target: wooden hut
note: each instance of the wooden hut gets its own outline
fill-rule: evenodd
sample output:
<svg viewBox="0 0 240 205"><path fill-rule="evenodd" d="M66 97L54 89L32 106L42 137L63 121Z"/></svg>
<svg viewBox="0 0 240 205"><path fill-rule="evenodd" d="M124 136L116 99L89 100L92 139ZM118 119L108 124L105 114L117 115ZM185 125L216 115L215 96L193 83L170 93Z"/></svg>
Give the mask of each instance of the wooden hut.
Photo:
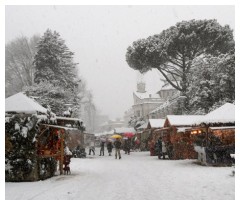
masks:
<svg viewBox="0 0 240 205"><path fill-rule="evenodd" d="M197 158L197 154L194 150L194 148L190 135L191 131L190 130L191 126L196 120L201 119L202 115L167 115L163 128L157 131L156 132L155 136L161 137L165 144L167 149L167 154L170 159L192 159Z"/></svg>
<svg viewBox="0 0 240 205"><path fill-rule="evenodd" d="M62 126L68 128L72 128L70 129L66 129L66 144L69 148L71 150L75 149L77 146L84 147L85 147L85 134L84 132L85 128L82 120L78 118L62 117L58 116L56 117L57 123L57 125ZM75 129L72 129L73 128Z"/></svg>
<svg viewBox="0 0 240 205"><path fill-rule="evenodd" d="M5 181L33 181L42 180L54 176L57 169L57 164L59 164L59 168L60 174L63 174L63 166L64 162L69 161L69 156L71 153L66 145L68 140L67 137L67 130L83 129L83 127L77 123L75 124L76 120L69 124L70 119L65 121L69 122L64 124L59 122L59 125L55 114L40 105L32 99L21 93L19 93L10 97L5 100L5 153Z"/></svg>
<svg viewBox="0 0 240 205"><path fill-rule="evenodd" d="M194 148L198 155L198 162L204 165L215 165L219 166L232 165L233 161L230 155L235 153L235 104L227 103L222 106L204 116L202 119L195 122L196 126L192 128L191 133L194 143Z"/></svg>
<svg viewBox="0 0 240 205"><path fill-rule="evenodd" d="M156 135L153 134L155 130L163 127L165 120L166 119L149 119L149 120L147 127L148 132L149 130L148 142L147 140L148 146L149 151L150 149L150 156L155 156L158 154L155 151L155 146L157 139L156 140Z"/></svg>

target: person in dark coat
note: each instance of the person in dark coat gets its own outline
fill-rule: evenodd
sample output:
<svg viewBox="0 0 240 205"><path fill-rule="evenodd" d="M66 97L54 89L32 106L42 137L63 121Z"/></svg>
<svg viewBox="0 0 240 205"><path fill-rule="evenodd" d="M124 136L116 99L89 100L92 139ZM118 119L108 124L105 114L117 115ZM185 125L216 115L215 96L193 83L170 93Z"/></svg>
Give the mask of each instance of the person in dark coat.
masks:
<svg viewBox="0 0 240 205"><path fill-rule="evenodd" d="M159 138L156 144L157 144L158 154L158 158L161 159L162 153L162 138Z"/></svg>
<svg viewBox="0 0 240 205"><path fill-rule="evenodd" d="M118 155L120 160L121 158L120 150L121 146L121 142L119 138L118 137L114 143L115 149L115 158L116 160Z"/></svg>
<svg viewBox="0 0 240 205"><path fill-rule="evenodd" d="M107 149L109 154L110 157L112 152L113 146L113 145L111 141L108 141L107 145Z"/></svg>
<svg viewBox="0 0 240 205"><path fill-rule="evenodd" d="M125 142L126 144L125 150L126 148L125 153L126 154L128 154L129 156L130 152L131 144L131 140L129 137Z"/></svg>
<svg viewBox="0 0 240 205"><path fill-rule="evenodd" d="M98 156L104 156L104 148L105 142L103 140L100 145L101 149L100 147L100 155Z"/></svg>

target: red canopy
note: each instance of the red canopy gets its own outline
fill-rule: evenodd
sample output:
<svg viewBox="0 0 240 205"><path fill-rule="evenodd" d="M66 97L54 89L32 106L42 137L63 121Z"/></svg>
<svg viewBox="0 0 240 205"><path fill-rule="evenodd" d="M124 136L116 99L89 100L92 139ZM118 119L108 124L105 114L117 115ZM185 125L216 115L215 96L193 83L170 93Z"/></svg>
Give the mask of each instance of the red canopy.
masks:
<svg viewBox="0 0 240 205"><path fill-rule="evenodd" d="M127 132L123 134L125 137L129 137L130 138L134 136L135 134L131 132Z"/></svg>

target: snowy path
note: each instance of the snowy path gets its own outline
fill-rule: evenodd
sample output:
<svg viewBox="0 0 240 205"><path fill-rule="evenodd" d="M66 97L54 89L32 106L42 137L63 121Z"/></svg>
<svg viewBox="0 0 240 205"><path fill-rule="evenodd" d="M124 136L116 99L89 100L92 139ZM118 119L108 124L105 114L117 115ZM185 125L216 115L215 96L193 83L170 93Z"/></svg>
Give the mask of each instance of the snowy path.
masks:
<svg viewBox="0 0 240 205"><path fill-rule="evenodd" d="M120 199L137 199L142 200L151 199L155 200L164 199L235 199L235 178L231 176L232 167L205 167L192 163L196 160L179 160L175 161L163 160L158 160L157 157L150 157L148 152L133 152L129 155L122 154L122 160L116 159L112 156L106 156L102 157L98 156L99 151L97 149L97 155L88 157L85 159L72 158L71 167L72 174L53 177L44 181L35 182L13 183L5 183L5 199L33 199L37 200L44 199L64 199L68 200L75 199L99 199L97 200L106 199Z"/></svg>

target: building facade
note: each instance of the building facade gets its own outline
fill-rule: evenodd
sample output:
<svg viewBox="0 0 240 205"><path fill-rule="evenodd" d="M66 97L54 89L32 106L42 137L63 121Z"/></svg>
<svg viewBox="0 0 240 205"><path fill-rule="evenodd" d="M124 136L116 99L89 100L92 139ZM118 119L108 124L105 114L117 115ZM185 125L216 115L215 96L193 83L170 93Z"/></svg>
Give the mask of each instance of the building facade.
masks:
<svg viewBox="0 0 240 205"><path fill-rule="evenodd" d="M143 82L138 82L137 87L137 91L133 92L133 97L134 103L132 107L134 116L139 117L137 118L142 118L145 120L149 118L148 114L165 102L164 101L159 95L160 94L152 94L148 93L145 89L145 83Z"/></svg>
<svg viewBox="0 0 240 205"><path fill-rule="evenodd" d="M137 83L137 91L133 92L133 98L134 102L132 106L129 110L124 113L124 117L125 125L128 125L129 120L134 116L145 121L148 119L155 119L164 118L167 116L165 115L174 114L182 114L183 112L181 106L184 99L181 98L181 96L180 91L177 90L165 80L161 80L165 83L164 84L160 90L155 94L151 94L146 91L145 88L145 83L142 81Z"/></svg>

